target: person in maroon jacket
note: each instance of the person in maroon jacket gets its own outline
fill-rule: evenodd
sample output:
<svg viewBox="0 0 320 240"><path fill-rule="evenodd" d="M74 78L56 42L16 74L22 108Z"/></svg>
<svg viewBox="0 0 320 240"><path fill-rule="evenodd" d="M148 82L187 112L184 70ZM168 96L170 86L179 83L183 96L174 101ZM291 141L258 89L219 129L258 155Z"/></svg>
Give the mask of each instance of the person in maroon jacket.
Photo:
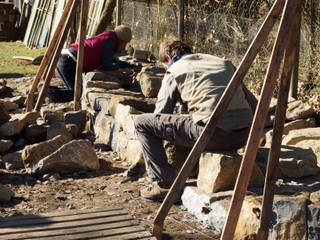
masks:
<svg viewBox="0 0 320 240"><path fill-rule="evenodd" d="M125 48L127 44L132 38L132 33L130 28L124 25L120 25L113 30L104 32L100 34L85 40L84 45L83 72L89 72L95 69L106 70L115 70L121 67L121 68L132 67L128 62L117 60L114 55ZM49 92L54 99L55 102L62 102L71 101L73 97L77 59L78 44L77 42L71 44L62 50L56 68L59 75L62 79L66 87L58 89L54 87L49 88Z"/></svg>

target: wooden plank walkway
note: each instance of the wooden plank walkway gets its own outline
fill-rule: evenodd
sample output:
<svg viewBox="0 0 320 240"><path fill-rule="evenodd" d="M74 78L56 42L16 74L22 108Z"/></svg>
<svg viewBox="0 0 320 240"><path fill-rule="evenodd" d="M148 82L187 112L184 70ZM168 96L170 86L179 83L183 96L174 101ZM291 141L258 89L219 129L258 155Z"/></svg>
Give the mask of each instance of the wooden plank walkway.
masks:
<svg viewBox="0 0 320 240"><path fill-rule="evenodd" d="M96 209L78 210L37 215L25 215L0 218L0 239L11 240L33 239L36 240L60 240L83 239L110 239L114 240L119 239L145 239L155 240L156 238L152 237L150 232L146 231L141 225L140 227L137 220L136 220L122 209L120 208L109 208L107 209Z"/></svg>

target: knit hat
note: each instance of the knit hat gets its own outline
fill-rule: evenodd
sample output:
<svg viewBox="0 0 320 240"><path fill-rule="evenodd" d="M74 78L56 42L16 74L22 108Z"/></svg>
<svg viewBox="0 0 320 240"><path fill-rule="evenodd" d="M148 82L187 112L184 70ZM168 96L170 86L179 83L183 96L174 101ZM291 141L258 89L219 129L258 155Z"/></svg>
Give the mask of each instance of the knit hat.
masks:
<svg viewBox="0 0 320 240"><path fill-rule="evenodd" d="M114 29L117 36L119 40L126 42L130 42L130 41L132 38L132 33L130 28L124 25L120 25L118 26Z"/></svg>

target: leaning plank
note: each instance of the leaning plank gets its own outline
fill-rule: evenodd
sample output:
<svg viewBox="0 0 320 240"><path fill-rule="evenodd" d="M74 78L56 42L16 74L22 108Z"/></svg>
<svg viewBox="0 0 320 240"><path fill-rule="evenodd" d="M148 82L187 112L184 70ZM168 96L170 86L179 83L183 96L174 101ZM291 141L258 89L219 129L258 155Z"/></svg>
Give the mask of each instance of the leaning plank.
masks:
<svg viewBox="0 0 320 240"><path fill-rule="evenodd" d="M257 151L267 115L272 96L277 80L284 51L287 46L289 39L288 37L290 33L297 7L297 1L293 0L287 0L280 24L276 42L275 42L264 83L262 91L253 122L243 158L235 186L228 214L221 237L221 240L228 240L233 238L240 213L247 189L256 157Z"/></svg>
<svg viewBox="0 0 320 240"><path fill-rule="evenodd" d="M63 28L64 23L67 19L72 7L73 1L69 0L60 19L59 24L56 29L56 30L47 50L42 60L36 76L34 80L27 98L25 102L27 111L31 111L33 107L34 95L34 93L36 90L43 74L49 63L52 59L54 51L56 44L57 41Z"/></svg>
<svg viewBox="0 0 320 240"><path fill-rule="evenodd" d="M42 230L43 229L39 230L34 229L32 232L12 234L7 234L6 237L7 240L18 239L16 240L21 239L30 238L36 236L39 238L47 238L52 237L65 236L71 234L75 234L92 233L97 231L110 230L120 228L124 228L132 226L138 225L138 221L136 220L130 220L110 222L106 221L106 219L102 219L105 220L101 223L91 222L93 223L87 226L80 226L72 228L68 225L60 229L52 229L52 230L47 228L42 231Z"/></svg>

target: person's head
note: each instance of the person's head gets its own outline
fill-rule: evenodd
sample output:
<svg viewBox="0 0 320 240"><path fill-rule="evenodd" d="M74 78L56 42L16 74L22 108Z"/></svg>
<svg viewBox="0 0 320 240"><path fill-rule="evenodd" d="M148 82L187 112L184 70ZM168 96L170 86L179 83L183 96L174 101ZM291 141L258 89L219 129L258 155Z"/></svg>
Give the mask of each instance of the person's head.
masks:
<svg viewBox="0 0 320 240"><path fill-rule="evenodd" d="M192 53L191 50L191 49L188 45L181 41L174 38L171 38L164 41L160 44L159 53L159 59L160 63L162 63L166 69L167 69L172 58L177 55L182 55Z"/></svg>
<svg viewBox="0 0 320 240"><path fill-rule="evenodd" d="M119 41L119 50L125 49L127 43L131 41L132 37L132 32L130 28L128 26L124 25L118 25L114 30L116 34Z"/></svg>

